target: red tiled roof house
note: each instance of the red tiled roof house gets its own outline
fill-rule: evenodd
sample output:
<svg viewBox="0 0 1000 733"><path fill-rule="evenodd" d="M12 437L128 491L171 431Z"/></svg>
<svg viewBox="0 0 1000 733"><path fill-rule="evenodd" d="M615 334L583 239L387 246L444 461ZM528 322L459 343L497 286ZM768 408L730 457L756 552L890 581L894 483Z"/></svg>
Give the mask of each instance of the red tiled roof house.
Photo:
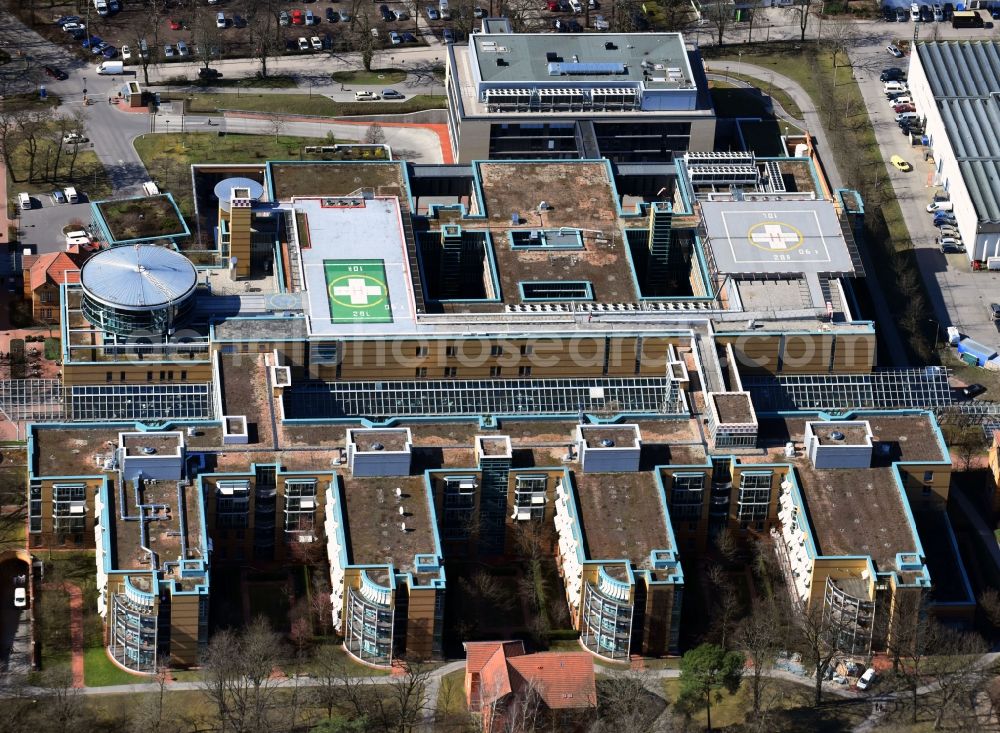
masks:
<svg viewBox="0 0 1000 733"><path fill-rule="evenodd" d="M79 283L79 270L86 256L72 252L57 252L40 255L28 255L23 258L24 284L24 296L31 304L34 321L46 323L58 323L60 319L59 294L59 286L63 283Z"/></svg>
<svg viewBox="0 0 1000 733"><path fill-rule="evenodd" d="M497 641L493 642L466 642L464 646L467 654L465 678L466 703L471 711L478 714L491 713L483 716L483 729L486 733L503 717L503 711L512 699L531 688L537 693L543 706L549 711L579 710L596 707L596 687L592 655L585 652L549 652L526 654L522 641Z"/></svg>

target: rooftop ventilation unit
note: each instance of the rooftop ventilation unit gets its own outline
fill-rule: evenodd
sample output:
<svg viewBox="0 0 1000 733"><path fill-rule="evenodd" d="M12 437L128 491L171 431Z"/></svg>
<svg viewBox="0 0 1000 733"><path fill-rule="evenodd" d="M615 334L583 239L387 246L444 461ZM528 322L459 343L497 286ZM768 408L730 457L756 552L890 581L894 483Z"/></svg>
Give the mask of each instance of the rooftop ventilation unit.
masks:
<svg viewBox="0 0 1000 733"><path fill-rule="evenodd" d="M577 62L549 62L548 67L548 76L575 75L622 75L627 73L627 68L625 64L618 62L599 62L595 63Z"/></svg>
<svg viewBox="0 0 1000 733"><path fill-rule="evenodd" d="M600 441L601 447L607 448L611 448L615 446L615 441L609 438L605 438Z"/></svg>
<svg viewBox="0 0 1000 733"><path fill-rule="evenodd" d="M373 442L370 447L371 447L371 450L375 451L379 451L384 450L384 446L382 443L378 442Z"/></svg>
<svg viewBox="0 0 1000 733"><path fill-rule="evenodd" d="M832 431L830 434L830 439L837 441L843 441L845 438L845 434L840 431Z"/></svg>

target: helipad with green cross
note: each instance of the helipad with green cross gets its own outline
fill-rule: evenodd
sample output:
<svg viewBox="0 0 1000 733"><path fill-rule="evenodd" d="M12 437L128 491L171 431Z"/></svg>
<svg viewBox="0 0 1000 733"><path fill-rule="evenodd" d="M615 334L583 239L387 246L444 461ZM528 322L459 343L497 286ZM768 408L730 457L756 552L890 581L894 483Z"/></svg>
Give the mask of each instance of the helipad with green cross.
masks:
<svg viewBox="0 0 1000 733"><path fill-rule="evenodd" d="M361 259L357 260L324 260L323 264L329 302L330 318L332 323L392 323L393 319L384 263L382 259Z"/></svg>

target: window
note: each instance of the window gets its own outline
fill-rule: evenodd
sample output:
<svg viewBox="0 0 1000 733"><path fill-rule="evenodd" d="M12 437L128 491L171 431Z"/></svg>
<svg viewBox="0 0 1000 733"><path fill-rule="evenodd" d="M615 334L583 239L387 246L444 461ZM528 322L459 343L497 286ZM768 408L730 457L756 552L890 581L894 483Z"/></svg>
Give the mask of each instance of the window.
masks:
<svg viewBox="0 0 1000 733"><path fill-rule="evenodd" d="M453 378L457 376L457 367L445 367L443 376L447 378Z"/></svg>
<svg viewBox="0 0 1000 733"><path fill-rule="evenodd" d="M417 357L426 357L428 354L428 348L425 346L420 346L416 348L415 353Z"/></svg>
<svg viewBox="0 0 1000 733"><path fill-rule="evenodd" d="M180 374L180 378L183 382L187 380L187 371L185 370L181 370Z"/></svg>
<svg viewBox="0 0 1000 733"><path fill-rule="evenodd" d="M932 487L928 486L924 486L923 488L922 486L922 495L925 499L926 498L930 497L932 494Z"/></svg>
<svg viewBox="0 0 1000 733"><path fill-rule="evenodd" d="M523 356L527 356L533 354L533 345L525 344L520 346L520 354Z"/></svg>
<svg viewBox="0 0 1000 733"><path fill-rule="evenodd" d="M503 347L499 345L492 345L490 355L494 357L503 356Z"/></svg>
<svg viewBox="0 0 1000 733"><path fill-rule="evenodd" d="M453 357L457 356L457 347L452 345L446 347L446 357Z"/></svg>
<svg viewBox="0 0 1000 733"><path fill-rule="evenodd" d="M924 483L933 481L934 474L933 471L926 471L925 470L923 479Z"/></svg>
<svg viewBox="0 0 1000 733"><path fill-rule="evenodd" d="M741 523L741 528L746 529L750 522L760 522L767 518L770 501L772 473L768 471L746 471L741 473L739 492L737 516Z"/></svg>
<svg viewBox="0 0 1000 733"><path fill-rule="evenodd" d="M423 367L418 367L415 371L415 376L418 378L423 378L427 376L427 368Z"/></svg>
<svg viewBox="0 0 1000 733"><path fill-rule="evenodd" d="M698 473L674 473L670 496L670 514L679 521L700 519L703 509L704 474Z"/></svg>
<svg viewBox="0 0 1000 733"><path fill-rule="evenodd" d="M146 376L146 380L149 382L153 381L153 372L151 371L147 371Z"/></svg>
<svg viewBox="0 0 1000 733"><path fill-rule="evenodd" d="M519 377L531 377L531 366L519 366Z"/></svg>
<svg viewBox="0 0 1000 733"><path fill-rule="evenodd" d="M527 301L580 300L593 300L593 293L591 283L584 281L534 281L518 283L521 290L522 300Z"/></svg>
<svg viewBox="0 0 1000 733"><path fill-rule="evenodd" d="M490 369L490 377L502 377L502 368L498 366L492 366Z"/></svg>
<svg viewBox="0 0 1000 733"><path fill-rule="evenodd" d="M41 312L41 318L44 320L49 321L53 319L53 309L49 308L44 308Z"/></svg>
<svg viewBox="0 0 1000 733"><path fill-rule="evenodd" d="M112 372L108 371L107 373L106 371L106 382L111 382L113 377L112 376Z"/></svg>

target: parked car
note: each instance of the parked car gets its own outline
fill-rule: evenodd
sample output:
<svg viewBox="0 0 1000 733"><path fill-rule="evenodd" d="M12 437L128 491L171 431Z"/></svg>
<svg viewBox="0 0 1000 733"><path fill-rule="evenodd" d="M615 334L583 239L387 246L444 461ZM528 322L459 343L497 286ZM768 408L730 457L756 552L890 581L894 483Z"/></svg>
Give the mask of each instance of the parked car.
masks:
<svg viewBox="0 0 1000 733"><path fill-rule="evenodd" d="M348 22L351 20L351 16L349 12L341 10L338 13L341 22Z"/></svg>
<svg viewBox="0 0 1000 733"><path fill-rule="evenodd" d="M905 81L906 75L902 69L897 67L891 67L883 70L880 75L880 81L884 82L893 81Z"/></svg>
<svg viewBox="0 0 1000 733"><path fill-rule="evenodd" d="M401 21L409 19L408 12L404 9L398 9L393 11L396 20Z"/></svg>
<svg viewBox="0 0 1000 733"><path fill-rule="evenodd" d="M179 56L186 57L190 55L190 52L188 47L184 41L178 41L176 46Z"/></svg>
<svg viewBox="0 0 1000 733"><path fill-rule="evenodd" d="M950 201L933 201L927 205L926 209L928 212L949 211L953 211L953 203Z"/></svg>
<svg viewBox="0 0 1000 733"><path fill-rule="evenodd" d="M898 114L905 112L912 112L916 110L915 105L908 103L904 103L900 104L896 104L893 108L893 111Z"/></svg>
<svg viewBox="0 0 1000 733"><path fill-rule="evenodd" d="M894 106L902 104L912 104L912 98L907 94L902 94L898 95L894 95L889 98L888 102L889 106Z"/></svg>
<svg viewBox="0 0 1000 733"><path fill-rule="evenodd" d="M310 39L310 43L314 51L319 51L323 50L323 45L321 40L319 36L312 36Z"/></svg>
<svg viewBox="0 0 1000 733"><path fill-rule="evenodd" d="M389 9L387 5L383 4L379 6L379 12L384 22L390 22L394 20L395 16Z"/></svg>
<svg viewBox="0 0 1000 733"><path fill-rule="evenodd" d="M291 12L291 25L304 25L304 16L302 11L298 9L293 9Z"/></svg>
<svg viewBox="0 0 1000 733"><path fill-rule="evenodd" d="M602 31L606 31L610 29L610 25L603 15L596 15L591 18L591 23L595 30Z"/></svg>
<svg viewBox="0 0 1000 733"><path fill-rule="evenodd" d="M61 189L55 189L51 194L52 198L56 204L66 204L66 197Z"/></svg>
<svg viewBox="0 0 1000 733"><path fill-rule="evenodd" d="M391 99L402 100L406 96L393 89L389 88L383 90L381 95L383 99Z"/></svg>
<svg viewBox="0 0 1000 733"><path fill-rule="evenodd" d="M948 243L943 243L940 245L940 249L943 254L950 254L963 253L966 251L964 246L960 244Z"/></svg>
<svg viewBox="0 0 1000 733"><path fill-rule="evenodd" d="M316 19L314 13L310 10L306 10L304 14L304 24L310 26L316 23Z"/></svg>
<svg viewBox="0 0 1000 733"><path fill-rule="evenodd" d="M204 68L200 68L198 74L200 79L207 80L213 80L222 77L222 73L216 70L217 69L202 67Z"/></svg>
<svg viewBox="0 0 1000 733"><path fill-rule="evenodd" d="M102 41L99 43L95 44L92 42L90 47L91 53L95 55L100 53L111 44Z"/></svg>
<svg viewBox="0 0 1000 733"><path fill-rule="evenodd" d="M81 18L78 16L70 15L68 16L62 16L53 22L57 25L63 27L67 24L80 22Z"/></svg>
<svg viewBox="0 0 1000 733"><path fill-rule="evenodd" d="M972 399L986 392L988 390L983 384L975 383L959 389L959 393L966 399Z"/></svg>
<svg viewBox="0 0 1000 733"><path fill-rule="evenodd" d="M485 18L487 14L486 10L478 5L473 8L473 14L474 18L479 19Z"/></svg>
<svg viewBox="0 0 1000 733"><path fill-rule="evenodd" d="M905 55L903 53L896 44L890 44L885 48L890 54L896 58L901 58Z"/></svg>
<svg viewBox="0 0 1000 733"><path fill-rule="evenodd" d="M935 214L933 221L936 226L952 225L953 227L957 222L957 220L953 213L946 211L942 211Z"/></svg>
<svg viewBox="0 0 1000 733"><path fill-rule="evenodd" d="M106 59L111 59L115 58L118 54L118 49L110 44L101 51L101 55Z"/></svg>
<svg viewBox="0 0 1000 733"><path fill-rule="evenodd" d="M27 593L25 587L16 587L14 590L13 601L15 608L25 608L27 605Z"/></svg>
<svg viewBox="0 0 1000 733"><path fill-rule="evenodd" d="M403 43L417 43L417 38L413 33L405 32L401 35Z"/></svg>
<svg viewBox="0 0 1000 733"><path fill-rule="evenodd" d="M995 321L1000 320L1000 304L994 303L990 303L989 307L991 318Z"/></svg>
<svg viewBox="0 0 1000 733"><path fill-rule="evenodd" d="M305 52L310 50L310 45L308 39L305 37L299 37L297 41L298 50L301 52Z"/></svg>
<svg viewBox="0 0 1000 733"><path fill-rule="evenodd" d="M70 22L62 26L63 32L70 33L76 31L82 31L86 29L86 25L82 23L73 21L75 22Z"/></svg>
<svg viewBox="0 0 1000 733"><path fill-rule="evenodd" d="M896 15L894 9L886 5L882 6L882 18L884 22L896 22Z"/></svg>
<svg viewBox="0 0 1000 733"><path fill-rule="evenodd" d="M909 18L905 9L901 7L896 8L896 22L907 22Z"/></svg>
<svg viewBox="0 0 1000 733"><path fill-rule="evenodd" d="M943 8L942 8L941 4L934 4L933 9L934 20L937 22L943 22L944 18Z"/></svg>
<svg viewBox="0 0 1000 733"><path fill-rule="evenodd" d="M218 12L216 18L216 27L220 29L225 29L228 24L225 14L222 12Z"/></svg>
<svg viewBox="0 0 1000 733"><path fill-rule="evenodd" d="M46 74L49 76L58 80L64 80L68 78L68 74L57 67L50 65L46 65L44 68Z"/></svg>
<svg viewBox="0 0 1000 733"><path fill-rule="evenodd" d="M279 15L279 26L288 26L290 23L290 14L286 11L282 10Z"/></svg>
<svg viewBox="0 0 1000 733"><path fill-rule="evenodd" d="M579 33L583 31L581 24L574 18L572 18L567 21L567 26L570 32L575 33Z"/></svg>
<svg viewBox="0 0 1000 733"><path fill-rule="evenodd" d="M121 54L122 60L126 61L131 59L132 57L131 51L129 45L123 45L121 48Z"/></svg>
<svg viewBox="0 0 1000 733"><path fill-rule="evenodd" d="M168 19L168 25L171 30L181 30L183 25L182 21L174 19Z"/></svg>
<svg viewBox="0 0 1000 733"><path fill-rule="evenodd" d="M333 8L328 7L325 11L325 15L327 22L333 23L337 21L339 17Z"/></svg>
<svg viewBox="0 0 1000 733"><path fill-rule="evenodd" d="M392 45L400 45L402 41L400 35L395 31L389 31L389 40Z"/></svg>
<svg viewBox="0 0 1000 733"><path fill-rule="evenodd" d="M379 95L371 91L367 90L360 90L355 92L355 101L373 101L379 99Z"/></svg>
<svg viewBox="0 0 1000 733"><path fill-rule="evenodd" d="M964 246L959 239L952 237L943 236L936 239L937 243L942 247L946 246L950 246L961 247L962 250L964 250Z"/></svg>
<svg viewBox="0 0 1000 733"><path fill-rule="evenodd" d="M175 57L176 53L174 47L170 44L166 44L164 47L164 56L167 58L171 58Z"/></svg>
<svg viewBox="0 0 1000 733"><path fill-rule="evenodd" d="M428 20L435 21L439 20L440 18L437 8L433 7L426 7L426 13ZM552 10L551 6L549 9Z"/></svg>
<svg viewBox="0 0 1000 733"><path fill-rule="evenodd" d="M443 39L445 44L451 44L455 42L455 38L454 33L450 28L445 28L443 31Z"/></svg>
<svg viewBox="0 0 1000 733"><path fill-rule="evenodd" d="M233 26L236 28L241 28L246 27L247 23L246 19L238 14L234 14L233 21Z"/></svg>

